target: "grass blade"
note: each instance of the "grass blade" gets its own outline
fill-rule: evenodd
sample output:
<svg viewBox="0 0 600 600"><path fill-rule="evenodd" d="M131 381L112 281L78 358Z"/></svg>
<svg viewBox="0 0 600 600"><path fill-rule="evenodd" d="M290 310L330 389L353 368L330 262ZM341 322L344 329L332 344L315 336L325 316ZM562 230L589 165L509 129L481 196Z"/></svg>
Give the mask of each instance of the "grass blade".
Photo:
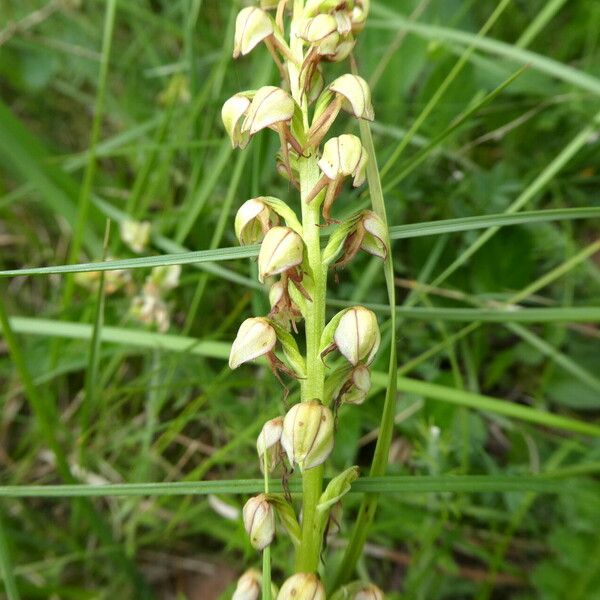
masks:
<svg viewBox="0 0 600 600"><path fill-rule="evenodd" d="M541 475L527 473L517 476L448 475L432 476L396 476L359 478L353 483L349 494L375 494L400 495L410 493L442 493L446 492L467 493L522 491L535 491L553 493L573 493L573 488L565 484L565 481L574 480L573 474L568 469L564 471L549 472ZM130 496L201 496L213 494L243 495L261 493L264 488L264 482L261 478L213 481L112 484L104 484L0 486L0 497L13 498L123 497ZM600 463L589 464L583 474L593 475L600 472ZM289 490L293 493L301 493L301 482L297 480L289 481ZM271 492L279 493L283 489L280 481L272 481Z"/></svg>
<svg viewBox="0 0 600 600"><path fill-rule="evenodd" d="M394 11L379 4L373 4L372 13L382 19L370 19L369 26L370 30L385 29L396 31L400 28L410 31L426 39L433 40L437 43L451 42L466 46L473 46L478 49L509 60L521 65L528 64L533 68L552 77L556 78L600 97L600 81L597 77L580 71L570 66L530 51L497 40L450 28L414 22Z"/></svg>
<svg viewBox="0 0 600 600"><path fill-rule="evenodd" d="M497 227L543 223L552 221L600 218L600 208L594 207L581 207L583 208L555 209L522 212L517 214L498 214L468 217L394 226L389 228L390 240L406 239ZM223 248L211 250L174 252L164 255L99 262L82 263L71 265L52 266L0 271L0 277L28 276L128 269L152 268L158 266L180 264L203 264L207 267L211 263L257 257L260 245L248 245L250 246ZM154 241L166 251L174 251L182 246L165 238L161 237ZM248 286L247 280L234 273L226 274L214 269L210 271L227 278L237 275L232 281ZM109 215L112 219L115 215L112 211Z"/></svg>
<svg viewBox="0 0 600 600"><path fill-rule="evenodd" d="M0 571L4 585L5 590L8 600L20 600L20 596L14 574L14 570L10 554L9 543L6 535L5 528L4 518L0 510Z"/></svg>
<svg viewBox="0 0 600 600"><path fill-rule="evenodd" d="M386 470L393 433L397 391L397 368L396 321L396 297L391 242L388 238L389 254L385 260L384 267L390 314L390 324L392 335L390 345L388 375L385 385L386 391L383 410L380 421L379 434L371 465L370 473L372 477L384 476ZM374 517L378 501L378 495L374 493L365 496L362 503L347 547L341 563L333 580L333 591L348 581L354 571L363 549L370 525ZM373 209L387 227L387 217L380 176L370 127L366 121L360 119L360 131L362 142L370 159L367 165L367 178Z"/></svg>
<svg viewBox="0 0 600 600"><path fill-rule="evenodd" d="M490 412L543 426L550 427L600 438L600 426L590 423L566 417L508 401L496 399L484 395L405 377L398 376L398 389L403 392L414 394L430 399L470 408L485 412ZM373 373L373 382L383 387L386 383L386 376L381 373Z"/></svg>

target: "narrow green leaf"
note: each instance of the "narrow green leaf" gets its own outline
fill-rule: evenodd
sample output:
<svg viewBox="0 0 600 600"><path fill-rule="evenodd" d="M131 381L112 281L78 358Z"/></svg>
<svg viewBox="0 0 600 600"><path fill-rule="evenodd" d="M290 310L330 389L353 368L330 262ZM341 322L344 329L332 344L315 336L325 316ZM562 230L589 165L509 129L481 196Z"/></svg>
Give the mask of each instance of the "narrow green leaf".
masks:
<svg viewBox="0 0 600 600"><path fill-rule="evenodd" d="M600 80L592 75L582 72L575 68L541 55L507 43L486 37L479 37L474 34L450 28L415 22L411 21L394 10L385 7L381 4L375 2L372 9L373 14L382 18L369 20L369 26L370 30L385 29L396 31L400 28L410 31L424 38L433 40L437 43L452 42L467 46L473 45L477 49L496 55L522 65L527 64L539 71L589 92L600 97Z"/></svg>
<svg viewBox="0 0 600 600"><path fill-rule="evenodd" d="M0 571L4 585L5 590L8 600L20 600L20 596L14 574L14 570L11 558L8 539L6 535L4 518L0 512Z"/></svg>
<svg viewBox="0 0 600 600"><path fill-rule="evenodd" d="M404 318L420 320L438 320L460 322L470 322L477 321L497 323L517 322L526 323L572 322L600 322L600 307L569 307L547 308L526 308L516 307L508 309L501 308L495 309L479 308L413 307L401 306L396 309L398 316ZM376 312L389 313L389 306L385 304L366 303L364 306ZM342 301L331 301L330 305L337 307L344 307L349 306L353 303Z"/></svg>
<svg viewBox="0 0 600 600"><path fill-rule="evenodd" d="M534 224L553 221L600 218L600 207L585 207L584 208L556 209L523 212L516 214L496 214L393 226L389 228L390 239L404 239L504 226ZM0 271L0 277L26 276L129 269L151 268L157 266L179 264L201 264L257 257L260 245L246 246L187 252L183 251L164 255L99 262ZM165 238L161 238L156 242L167 250L174 250L182 246ZM122 215L109 212L107 215L119 222ZM238 283L245 284L243 277ZM220 271L213 271L218 276Z"/></svg>
<svg viewBox="0 0 600 600"><path fill-rule="evenodd" d="M577 490L577 486L566 485L566 481L580 482L581 488L585 488L584 481L574 478L570 473L551 472L540 475L525 472L519 476L448 475L436 476L396 476L359 478L353 484L349 494L376 494L400 495L411 493L441 493L445 492L468 493L523 491L532 491L570 494ZM262 479L240 479L215 481L142 483L91 485L87 484L67 485L38 485L0 486L0 497L9 498L29 498L33 497L52 498L89 497L164 496L188 496L218 494L245 495L263 492L264 483ZM292 494L301 493L301 481L295 480L289 482L289 489ZM600 472L600 465L596 463L588 467L585 474L593 475ZM274 492L279 493L283 491L281 482L273 481L272 486Z"/></svg>

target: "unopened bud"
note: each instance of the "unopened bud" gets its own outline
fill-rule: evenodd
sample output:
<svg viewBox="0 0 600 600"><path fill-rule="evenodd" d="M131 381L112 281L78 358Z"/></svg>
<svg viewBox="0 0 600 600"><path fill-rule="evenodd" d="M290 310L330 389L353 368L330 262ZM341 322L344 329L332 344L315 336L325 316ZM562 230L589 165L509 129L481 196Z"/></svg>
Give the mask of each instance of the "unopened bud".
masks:
<svg viewBox="0 0 600 600"><path fill-rule="evenodd" d="M384 600L384 594L376 585L355 581L339 589L331 598L331 600Z"/></svg>
<svg viewBox="0 0 600 600"><path fill-rule="evenodd" d="M344 2L340 0L306 0L304 12L306 17L311 17L319 13L328 13L344 4Z"/></svg>
<svg viewBox="0 0 600 600"><path fill-rule="evenodd" d="M275 330L266 318L256 317L247 319L241 324L236 337L232 345L229 360L229 368L234 369L245 363L272 352L277 341L277 336Z"/></svg>
<svg viewBox="0 0 600 600"><path fill-rule="evenodd" d="M371 378L369 368L363 364L358 364L352 371L351 375L345 387L347 388L341 395L340 399L342 403L348 404L359 405L364 402L371 387Z"/></svg>
<svg viewBox="0 0 600 600"><path fill-rule="evenodd" d="M142 253L148 244L150 238L151 224L150 222L144 221L124 220L120 226L120 233L122 241L134 252L138 254Z"/></svg>
<svg viewBox="0 0 600 600"><path fill-rule="evenodd" d="M131 314L143 324L156 327L159 332L166 332L170 326L170 316L168 308L164 301L159 296L152 294L143 294L134 298L131 307Z"/></svg>
<svg viewBox="0 0 600 600"><path fill-rule="evenodd" d="M294 405L285 416L284 421L281 442L291 464L298 464L301 470L306 470L317 466L323 463L332 451L334 440L334 421L332 411L317 400L312 400Z"/></svg>
<svg viewBox="0 0 600 600"><path fill-rule="evenodd" d="M357 366L359 362L364 361L368 364L371 363L379 347L380 341L380 334L375 313L361 306L357 306L347 310L340 319L333 337L335 343L340 352L353 366Z"/></svg>
<svg viewBox="0 0 600 600"><path fill-rule="evenodd" d="M255 549L262 550L273 542L275 531L275 512L264 493L248 499L243 509L243 518L244 526L250 538L250 542Z"/></svg>
<svg viewBox="0 0 600 600"><path fill-rule="evenodd" d="M272 472L275 467L279 464L282 454L281 437L283 429L283 417L277 417L266 422L263 427L257 439L256 445L261 471L264 471L265 462L269 472Z"/></svg>
<svg viewBox="0 0 600 600"><path fill-rule="evenodd" d="M304 244L302 238L298 234L288 227L277 226L271 228L265 236L262 242L258 259L259 279L262 283L266 277L283 273L301 264L303 259Z"/></svg>
<svg viewBox="0 0 600 600"><path fill-rule="evenodd" d="M181 265L161 265L153 268L146 280L143 289L145 294L150 295L161 295L175 288L179 285L181 270Z"/></svg>
<svg viewBox="0 0 600 600"><path fill-rule="evenodd" d="M254 244L260 242L271 226L272 213L268 206L259 198L246 200L238 210L236 214L234 227L236 236L242 245Z"/></svg>
<svg viewBox="0 0 600 600"><path fill-rule="evenodd" d="M251 100L248 94L242 93L238 93L227 100L223 105L221 113L223 123L234 148L238 147L243 148L246 146L249 140L249 135L246 133L242 133L241 128L246 114L251 104Z"/></svg>
<svg viewBox="0 0 600 600"><path fill-rule="evenodd" d="M356 4L353 8L351 12L352 30L355 32L359 32L363 30L365 25L366 20L370 9L370 0L356 0Z"/></svg>
<svg viewBox="0 0 600 600"><path fill-rule="evenodd" d="M345 74L335 80L329 87L330 90L340 95L343 99L342 108L348 112L359 118L370 120L374 120L374 113L371 101L371 92L368 83L362 78L356 75L349 74Z"/></svg>
<svg viewBox="0 0 600 600"><path fill-rule="evenodd" d="M340 42L336 47L335 52L327 57L327 60L331 62L340 62L346 59L350 54L354 48L356 42L352 36L348 34L347 38Z"/></svg>
<svg viewBox="0 0 600 600"><path fill-rule="evenodd" d="M236 21L233 56L235 58L249 53L261 42L272 35L274 31L272 21L268 14L260 8L254 7L246 7L241 10L237 16Z"/></svg>
<svg viewBox="0 0 600 600"><path fill-rule="evenodd" d="M378 587L373 584L366 584L361 587L353 597L353 600L384 600L384 594Z"/></svg>
<svg viewBox="0 0 600 600"><path fill-rule="evenodd" d="M238 580L237 585L231 600L259 600L261 593L261 575L256 569L249 569L241 575Z"/></svg>
<svg viewBox="0 0 600 600"><path fill-rule="evenodd" d="M337 26L337 30L340 34L345 36L351 32L352 28L352 23L349 15L346 10L339 10L334 13L334 17L336 21Z"/></svg>
<svg viewBox="0 0 600 600"><path fill-rule="evenodd" d="M324 55L329 55L334 53L339 41L338 25L335 17L328 14L320 14L308 20L305 25L302 37L310 44L316 47L319 54Z"/></svg>
<svg viewBox="0 0 600 600"><path fill-rule="evenodd" d="M277 596L277 600L326 600L325 590L323 585L315 573L297 573L286 580Z"/></svg>
<svg viewBox="0 0 600 600"><path fill-rule="evenodd" d="M246 132L252 135L265 128L270 127L282 122L289 122L292 118L294 114L295 104L291 96L281 88L273 86L264 86L257 91L249 107L244 121L241 128L242 133Z"/></svg>
<svg viewBox="0 0 600 600"><path fill-rule="evenodd" d="M358 187L364 182L366 174L366 166L368 159L367 153L358 137L351 134L344 134L340 136L332 138L325 143L322 158L318 161L319 166L328 179L335 180L341 177L353 176L353 183L354 187Z"/></svg>
<svg viewBox="0 0 600 600"><path fill-rule="evenodd" d="M362 238L360 248L370 254L385 260L387 256L388 252L387 242L388 234L385 224L379 216L371 211L364 211L358 226Z"/></svg>

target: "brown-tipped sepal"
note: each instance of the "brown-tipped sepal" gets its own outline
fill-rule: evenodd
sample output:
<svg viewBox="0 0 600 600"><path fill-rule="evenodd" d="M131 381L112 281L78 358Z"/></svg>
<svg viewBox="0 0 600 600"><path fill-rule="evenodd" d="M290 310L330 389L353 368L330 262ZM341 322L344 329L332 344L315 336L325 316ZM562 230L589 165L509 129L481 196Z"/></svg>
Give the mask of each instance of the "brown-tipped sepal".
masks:
<svg viewBox="0 0 600 600"><path fill-rule="evenodd" d="M297 464L302 471L318 466L326 460L332 451L334 442L334 419L331 410L323 405L319 400L312 400L294 405L285 416L284 421L281 442L291 464Z"/></svg>

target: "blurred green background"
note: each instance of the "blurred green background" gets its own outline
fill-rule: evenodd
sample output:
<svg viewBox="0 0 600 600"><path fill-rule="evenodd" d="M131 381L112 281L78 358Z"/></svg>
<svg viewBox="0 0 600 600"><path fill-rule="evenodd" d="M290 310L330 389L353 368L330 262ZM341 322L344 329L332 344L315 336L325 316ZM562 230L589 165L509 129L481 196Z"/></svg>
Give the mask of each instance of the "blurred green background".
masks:
<svg viewBox="0 0 600 600"><path fill-rule="evenodd" d="M388 473L396 475L529 475L559 470L585 475L550 495L533 492L384 494L359 570L398 599L600 599L600 487L594 477L600 462L598 437L526 422L494 410L481 401L483 396L600 425L600 218L595 218L560 219L482 230L398 239L392 248L399 302L405 306L397 336L402 375L440 386L430 393L401 386ZM3 270L102 260L107 217L112 221L105 255L122 260L138 255L121 239L118 221L129 219L151 223L151 240L139 255L234 247L233 216L243 200L260 194L295 201L294 191L274 172L275 136L260 134L245 153L233 152L220 123L220 105L234 92L277 80L264 47L235 63L231 58L233 20L241 3L221 0L0 0L0 243ZM148 268L106 275L105 295L99 298L97 275L16 277L0 281L2 301L11 320L0 341L0 457L2 486L189 481L258 477L254 440L264 420L282 411L282 389L262 366L248 366L231 373L222 357L243 318L269 310L251 259L183 266L179 283L149 317L138 310ZM360 73L372 83L376 120L372 125L391 226L525 210L600 208L600 2L581 0L377 0L355 53ZM244 497L136 496L124 498L9 498L0 500L0 568L9 598L142 598L149 588L157 598L225 599L239 573L260 560L248 544L239 516ZM331 474L355 463L368 470L384 398L380 388L363 406L341 411ZM363 255L331 279L332 299L387 305L382 265ZM359 497L347 501L342 531L329 543L334 564L351 526ZM544 310L523 323L497 312L507 302ZM367 195L347 190L335 209L339 215L369 203ZM288 570L291 544L284 539L273 552L275 577ZM527 69L483 106L480 101L526 64ZM99 304L104 316L98 341L91 338ZM498 18L484 37L476 35L496 10ZM387 352L381 351L374 369L387 372ZM458 390L456 403L445 401L439 390ZM139 336L161 325L166 337ZM384 167L399 145L406 145L398 159ZM328 79L348 68L331 65ZM341 118L339 131L355 124ZM478 395L469 409L467 391Z"/></svg>

